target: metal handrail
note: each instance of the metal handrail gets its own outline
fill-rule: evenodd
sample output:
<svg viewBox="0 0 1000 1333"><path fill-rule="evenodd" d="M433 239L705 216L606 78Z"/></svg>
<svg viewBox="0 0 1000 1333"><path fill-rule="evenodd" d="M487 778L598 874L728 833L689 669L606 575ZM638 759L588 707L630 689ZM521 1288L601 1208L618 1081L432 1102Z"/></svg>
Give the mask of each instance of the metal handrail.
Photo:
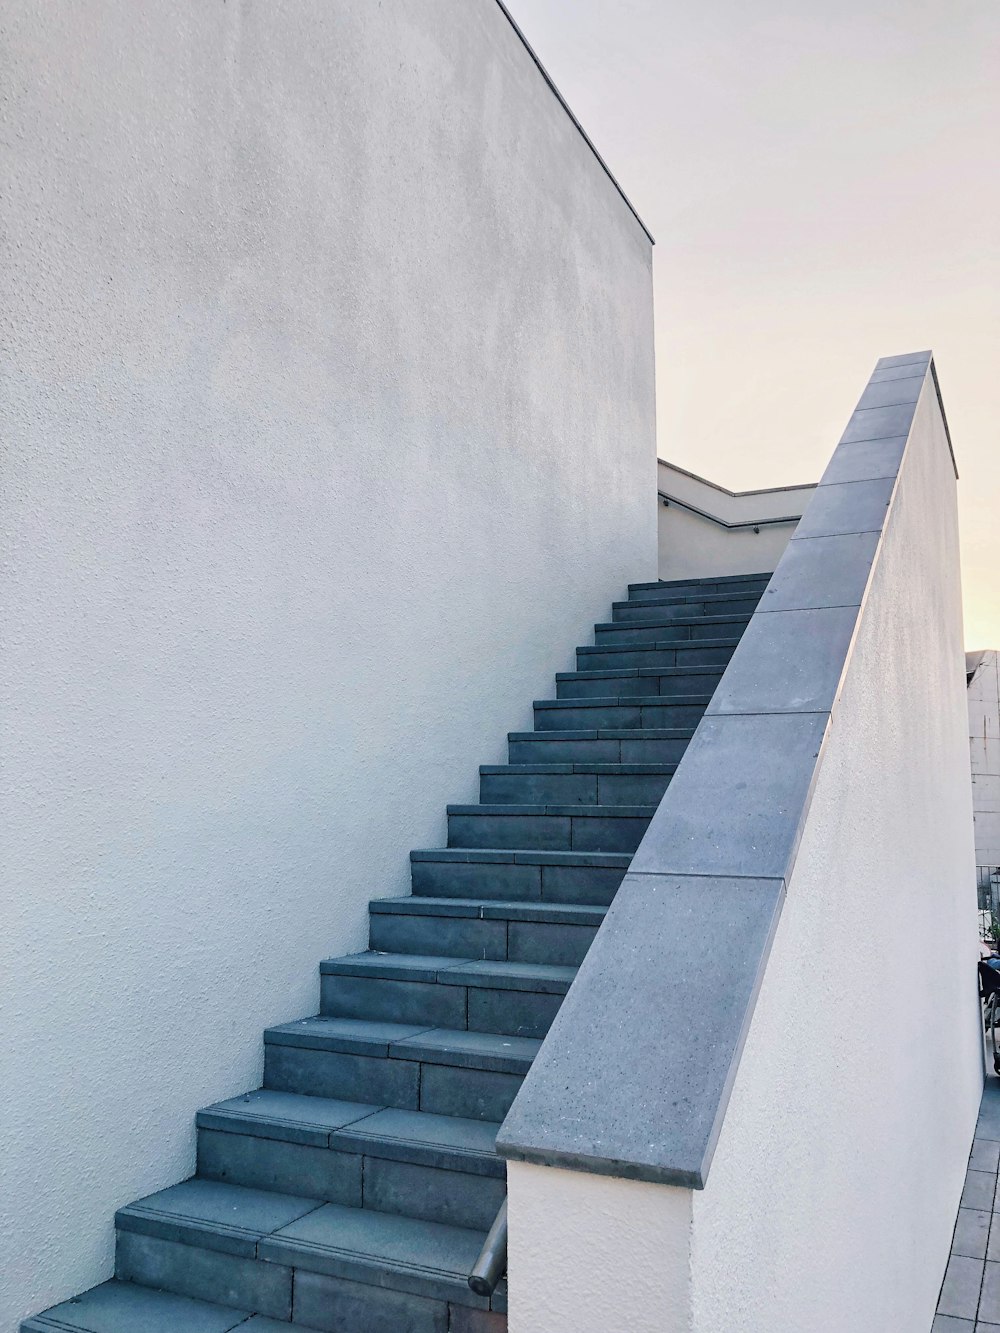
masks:
<svg viewBox="0 0 1000 1333"><path fill-rule="evenodd" d="M487 1236L479 1256L468 1278L468 1285L475 1294L484 1297L490 1297L506 1271L507 1263L507 1201L505 1197Z"/></svg>

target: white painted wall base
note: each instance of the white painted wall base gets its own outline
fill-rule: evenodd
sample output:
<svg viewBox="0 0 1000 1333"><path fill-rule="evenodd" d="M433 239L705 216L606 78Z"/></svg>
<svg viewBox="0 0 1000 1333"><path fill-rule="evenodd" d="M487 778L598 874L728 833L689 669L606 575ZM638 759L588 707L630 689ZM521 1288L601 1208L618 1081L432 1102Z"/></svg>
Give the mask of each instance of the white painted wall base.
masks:
<svg viewBox="0 0 1000 1333"><path fill-rule="evenodd" d="M690 1262L692 1195L689 1190L512 1162L508 1164L509 1218L509 1333L689 1333L691 1326Z"/></svg>

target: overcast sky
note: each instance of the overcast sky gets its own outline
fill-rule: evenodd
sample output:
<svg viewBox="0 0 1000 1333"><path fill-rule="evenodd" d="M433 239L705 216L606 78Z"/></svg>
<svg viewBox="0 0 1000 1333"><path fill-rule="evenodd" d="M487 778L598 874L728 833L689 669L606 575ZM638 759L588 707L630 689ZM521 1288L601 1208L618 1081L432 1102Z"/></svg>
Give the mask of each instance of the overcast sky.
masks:
<svg viewBox="0 0 1000 1333"><path fill-rule="evenodd" d="M699 0L508 0L510 10L658 242L654 252L660 454L733 490L818 479L877 357L933 347L959 465L967 646L1000 648L1000 0L824 0Z"/></svg>

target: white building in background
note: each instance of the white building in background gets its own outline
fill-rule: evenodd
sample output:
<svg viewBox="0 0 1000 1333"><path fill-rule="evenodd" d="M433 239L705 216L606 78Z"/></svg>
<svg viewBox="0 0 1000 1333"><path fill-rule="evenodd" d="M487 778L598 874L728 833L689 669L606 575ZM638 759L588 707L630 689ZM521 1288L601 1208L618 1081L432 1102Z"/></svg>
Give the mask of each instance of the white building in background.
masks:
<svg viewBox="0 0 1000 1333"><path fill-rule="evenodd" d="M996 871L1000 866L1000 654L995 650L984 650L966 654L968 686L969 722L976 857L977 866L984 872Z"/></svg>

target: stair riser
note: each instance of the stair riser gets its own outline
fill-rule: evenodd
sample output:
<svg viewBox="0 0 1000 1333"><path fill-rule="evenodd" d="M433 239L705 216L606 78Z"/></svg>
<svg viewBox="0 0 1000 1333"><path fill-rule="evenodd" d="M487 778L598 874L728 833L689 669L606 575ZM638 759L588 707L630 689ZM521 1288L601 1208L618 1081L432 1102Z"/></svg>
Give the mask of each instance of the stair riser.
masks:
<svg viewBox="0 0 1000 1333"><path fill-rule="evenodd" d="M447 1301L364 1282L292 1268L286 1264L250 1259L131 1232L119 1232L115 1273L123 1280L249 1310L302 1327L339 1333L345 1330L364 1329L366 1333L447 1333L462 1328L462 1306ZM469 1333L476 1329L476 1323L467 1323ZM470 1317L481 1312L469 1309ZM480 1327L491 1332L489 1323ZM494 1326L503 1329L503 1321Z"/></svg>
<svg viewBox="0 0 1000 1333"><path fill-rule="evenodd" d="M665 585L643 588L633 588L629 590L629 600L634 601L675 596L743 595L755 595L762 594L770 579L770 575L761 578L742 581L694 581L673 586Z"/></svg>
<svg viewBox="0 0 1000 1333"><path fill-rule="evenodd" d="M382 979L323 975L321 979L321 1012L326 1016L422 1024L514 1036L545 1037L563 998L559 995L492 987L445 986L432 982L391 981ZM435 1017L443 1008L440 992L447 992L448 1021ZM346 1097L345 1093L313 1094Z"/></svg>
<svg viewBox="0 0 1000 1333"><path fill-rule="evenodd" d="M616 646L632 643L663 643L696 642L700 639L721 639L739 637L745 629L750 616L742 616L720 621L705 619L703 623L690 625L676 624L669 620L635 625L603 625L595 629L595 646Z"/></svg>
<svg viewBox="0 0 1000 1333"><path fill-rule="evenodd" d="M392 953L433 954L469 958L575 966L581 962L597 930L596 926L541 922L503 921L396 914L377 914L371 916L370 949Z"/></svg>
<svg viewBox="0 0 1000 1333"><path fill-rule="evenodd" d="M634 852L648 826L649 818L582 816L578 817L539 815L462 815L448 815L448 846L454 848L526 849L556 851L581 851Z"/></svg>
<svg viewBox="0 0 1000 1333"><path fill-rule="evenodd" d="M512 804L657 805L670 781L670 774L518 774L512 773L499 775L481 775L480 798L484 804Z"/></svg>
<svg viewBox="0 0 1000 1333"><path fill-rule="evenodd" d="M679 762L689 742L689 737L651 740L644 738L639 730L634 738L617 739L609 738L561 740L557 732L542 733L539 737L509 742L508 753L510 764L579 763L634 763L675 764ZM586 731L597 728L580 728Z"/></svg>
<svg viewBox="0 0 1000 1333"><path fill-rule="evenodd" d="M351 1055L308 1048L266 1045L264 1086L301 1094L360 1101L359 1092L364 1087L368 1101L390 1106L490 1121L502 1121L522 1081L522 1075L434 1064ZM404 1066L402 1074L393 1066Z"/></svg>
<svg viewBox="0 0 1000 1333"><path fill-rule="evenodd" d="M198 1175L202 1178L360 1207L451 1225L488 1230L504 1197L505 1181L462 1171L456 1162L452 1170L252 1136L201 1129L198 1140Z"/></svg>
<svg viewBox="0 0 1000 1333"><path fill-rule="evenodd" d="M577 650L577 668L582 671L593 670L625 670L650 668L659 670L670 667L709 666L726 667L735 650L735 645L701 646L687 642L664 648L634 646L629 647L612 645Z"/></svg>
<svg viewBox="0 0 1000 1333"><path fill-rule="evenodd" d="M660 603L654 599L633 601L617 604L613 607L612 618L615 622L628 623L656 618L665 619L684 616L688 617L697 615L716 616L735 616L752 615L758 606L759 598L755 597L727 599L718 602L706 601L690 601L678 603Z"/></svg>
<svg viewBox="0 0 1000 1333"><path fill-rule="evenodd" d="M669 695L712 695L721 679L721 671L705 673L650 675L624 675L589 679L585 676L557 679L556 696L559 700L614 696L621 698L638 696L647 697L658 694Z"/></svg>
<svg viewBox="0 0 1000 1333"><path fill-rule="evenodd" d="M637 705L623 704L606 706L590 705L553 708L543 705L535 705L534 718L536 731L554 731L600 729L618 730L625 729L672 729L697 726L705 712L707 703L660 703Z"/></svg>
<svg viewBox="0 0 1000 1333"><path fill-rule="evenodd" d="M537 901L605 905L611 903L626 870L583 866L540 865L505 863L463 863L447 861L411 862L412 891L416 896L474 898L505 901Z"/></svg>

